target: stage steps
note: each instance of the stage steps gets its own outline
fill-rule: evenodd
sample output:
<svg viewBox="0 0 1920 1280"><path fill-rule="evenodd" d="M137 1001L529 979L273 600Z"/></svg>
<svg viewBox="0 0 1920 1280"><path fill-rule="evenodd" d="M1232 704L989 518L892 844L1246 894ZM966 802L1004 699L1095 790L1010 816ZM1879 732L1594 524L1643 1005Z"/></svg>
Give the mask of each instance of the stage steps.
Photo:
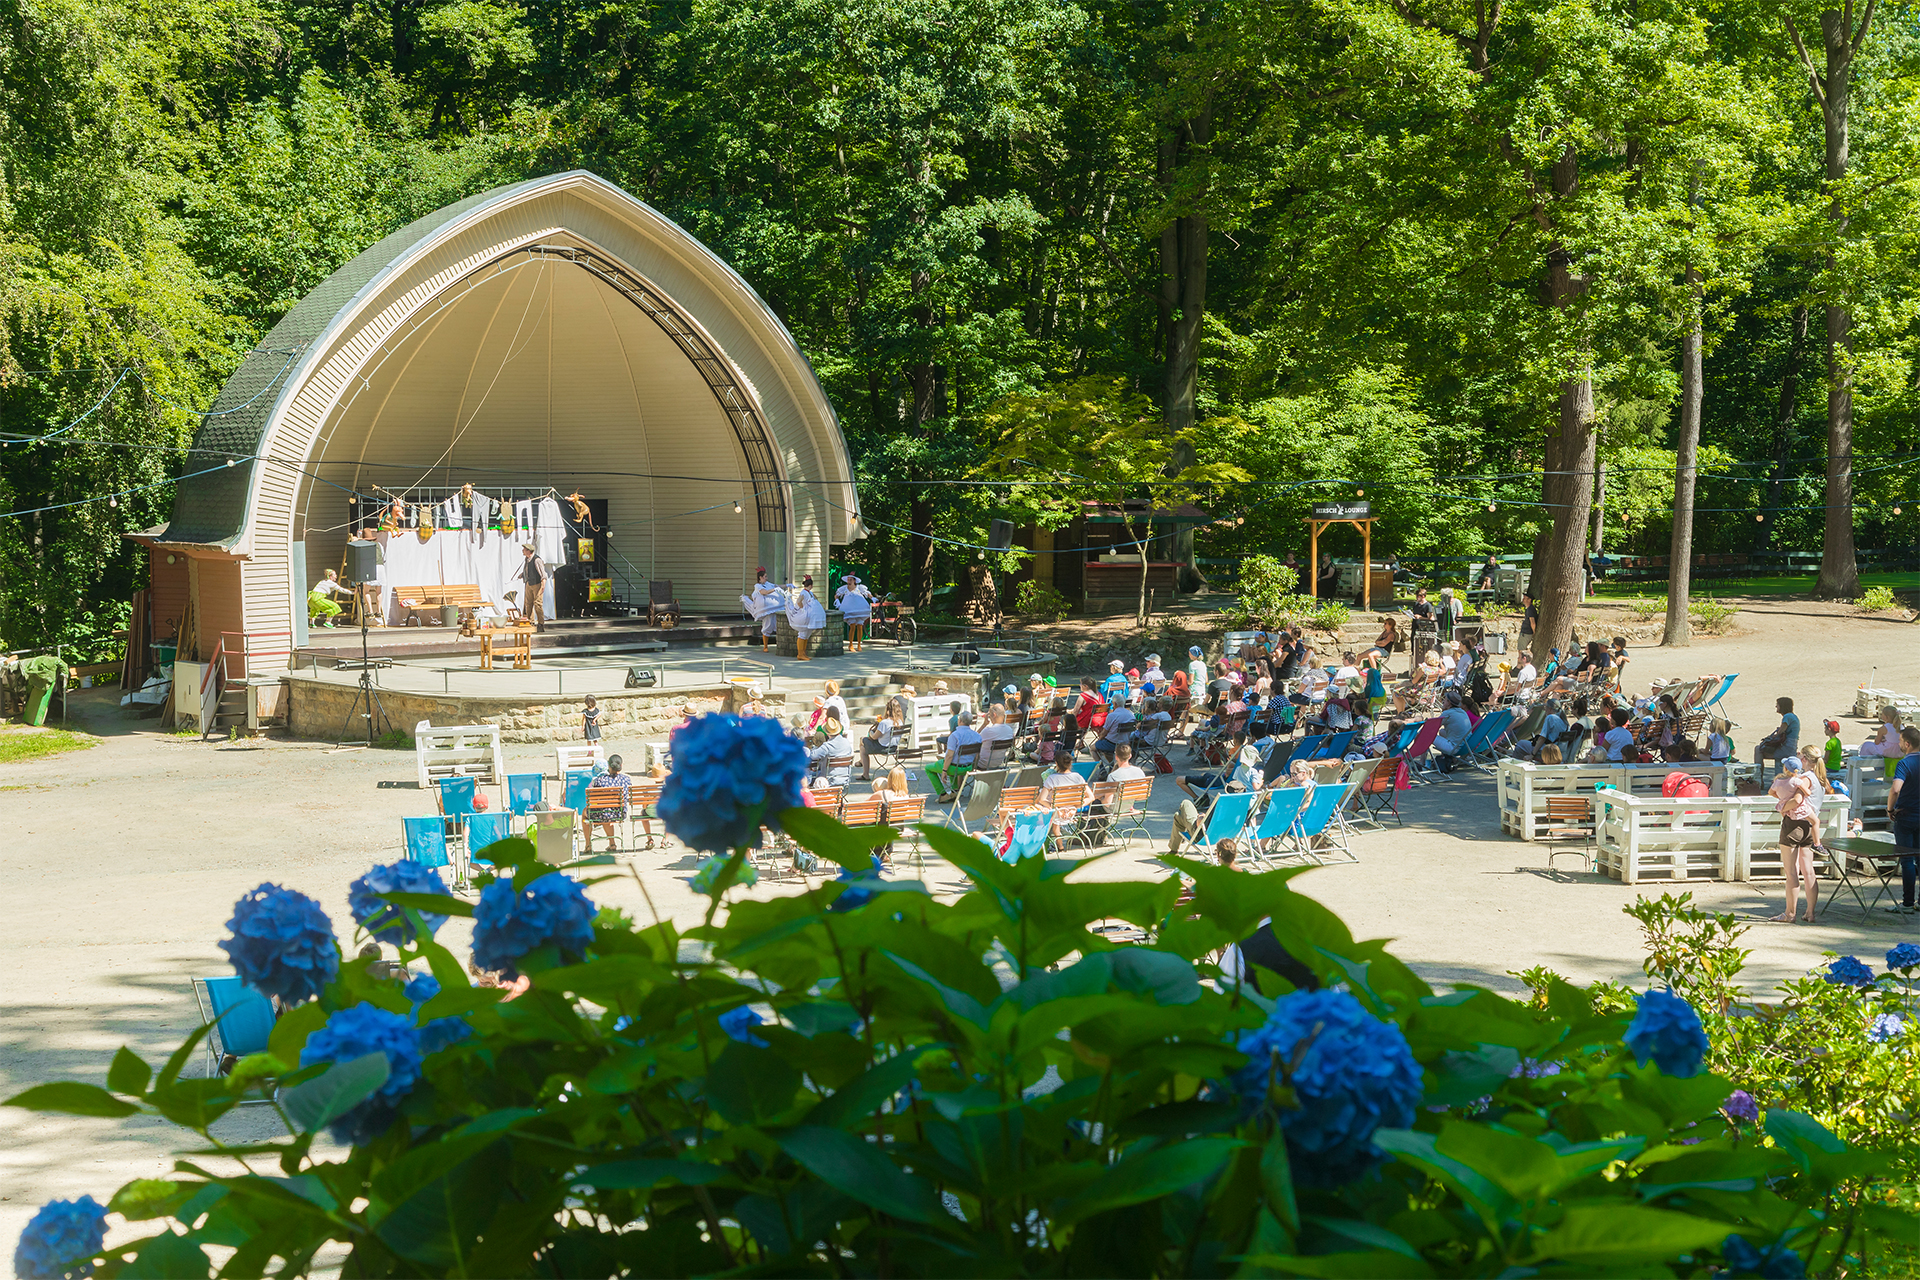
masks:
<svg viewBox="0 0 1920 1280"><path fill-rule="evenodd" d="M884 712L888 699L897 690L888 676L876 674L840 678L840 696L846 704L853 724L848 727L849 734L857 738L863 735L870 724ZM814 698L825 694L824 682L795 691L791 688L791 677L783 677L783 682L788 684L787 706L792 709L789 714L799 714L810 717Z"/></svg>

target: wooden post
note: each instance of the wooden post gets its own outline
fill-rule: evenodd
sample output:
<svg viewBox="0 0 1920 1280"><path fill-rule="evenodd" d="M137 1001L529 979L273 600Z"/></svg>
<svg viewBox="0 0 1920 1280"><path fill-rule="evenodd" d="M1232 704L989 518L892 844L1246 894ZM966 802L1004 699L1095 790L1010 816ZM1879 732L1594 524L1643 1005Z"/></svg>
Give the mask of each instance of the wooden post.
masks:
<svg viewBox="0 0 1920 1280"><path fill-rule="evenodd" d="M1370 612L1371 556L1371 520L1360 521L1363 537L1362 596L1362 612Z"/></svg>
<svg viewBox="0 0 1920 1280"><path fill-rule="evenodd" d="M1310 595L1317 600L1318 558L1317 549L1317 541L1321 526L1319 522L1310 519L1310 556L1308 568L1310 580Z"/></svg>

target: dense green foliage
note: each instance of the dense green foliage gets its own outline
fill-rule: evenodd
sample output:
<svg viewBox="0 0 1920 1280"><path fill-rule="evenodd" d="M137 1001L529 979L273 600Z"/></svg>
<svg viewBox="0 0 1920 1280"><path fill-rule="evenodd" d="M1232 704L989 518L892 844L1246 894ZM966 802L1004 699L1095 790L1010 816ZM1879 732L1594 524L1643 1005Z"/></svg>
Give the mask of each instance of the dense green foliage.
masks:
<svg viewBox="0 0 1920 1280"><path fill-rule="evenodd" d="M377 236L456 197L530 175L586 166L662 209L735 264L792 328L826 383L851 438L875 535L854 549L878 578L927 596L958 564L901 529L977 543L998 491L951 480L985 472L994 405L1098 377L1152 403L1181 465L1243 467L1247 480L1212 484L1208 505L1236 521L1202 536L1204 555L1299 549L1305 503L1365 487L1381 517L1376 546L1445 555L1534 550L1554 423L1586 385L1608 475L1606 544L1647 554L1667 551L1681 335L1698 322L1706 347L1697 547L1704 552L1820 546L1830 380L1847 383L1861 546L1911 546L1917 529L1915 239L1920 233L1920 46L1908 5L1873 9L1850 67L1849 168L1829 178L1820 107L1788 26L1820 57L1820 13L1803 6L1526 0L1491 7L1458 0L1162 0L661 0L397 0L375 8L288 0L187 0L159 11L122 0L7 0L0 8L0 416L7 434L36 437L86 418L55 442L0 451L0 511L78 505L0 520L0 633L14 643L73 642L109 629L138 572L119 534L163 520L182 444L226 373L303 291ZM1828 361L1829 305L1851 326Z"/></svg>
<svg viewBox="0 0 1920 1280"><path fill-rule="evenodd" d="M1001 863L983 842L939 826L924 835L970 877L968 893L942 904L918 882L852 874L894 830L844 827L814 810L786 810L780 820L803 844L848 869L839 880L782 898L736 900L686 932L601 910L582 947L546 945L516 960L531 986L514 998L469 984L464 965L423 931L399 952L433 987L381 976L362 958L278 1022L268 1049L212 1080L182 1077L204 1028L158 1070L122 1048L100 1086L75 1082L37 1086L11 1105L89 1116L160 1115L202 1133L245 1096L275 1086L286 1137L188 1153L171 1178L131 1181L110 1202L136 1232L106 1254L99 1275L208 1276L208 1246L224 1247L222 1277L305 1271L325 1241L349 1246L345 1275L1451 1275L1829 1274L1871 1263L1912 1219L1874 1200L1887 1155L1846 1144L1804 1113L1743 1111L1727 1075L1701 1071L1699 1022L1680 1000L1653 994L1691 1026L1668 1035L1614 1001L1547 979L1539 1009L1473 987L1438 995L1376 941L1357 941L1329 911L1289 887L1298 869L1251 875L1178 858L1160 882L1087 882L1073 860ZM1211 958L1267 918L1318 980L1351 994L1310 996L1264 970L1256 986L1224 975ZM1306 1134L1352 1133L1384 1057L1403 1062L1412 1091L1397 1122L1364 1124L1358 1163L1332 1165ZM559 879L522 840L490 848L524 898ZM299 1066L346 1023L390 1028L381 1048ZM386 894L410 911L476 911L442 894ZM1297 1007L1345 1012L1270 1040ZM327 1125L352 1128L351 1150L314 1148ZM446 1028L460 1029L414 1051L410 1025ZM1118 945L1097 926L1120 921L1145 939ZM206 1168L217 1155L243 1162L245 1173Z"/></svg>

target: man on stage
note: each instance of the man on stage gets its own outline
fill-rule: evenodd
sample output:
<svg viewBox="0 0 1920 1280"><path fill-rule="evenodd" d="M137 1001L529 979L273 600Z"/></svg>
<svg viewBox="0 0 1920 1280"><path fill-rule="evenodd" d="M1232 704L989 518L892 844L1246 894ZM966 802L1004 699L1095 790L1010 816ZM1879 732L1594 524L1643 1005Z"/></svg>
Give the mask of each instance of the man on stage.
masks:
<svg viewBox="0 0 1920 1280"><path fill-rule="evenodd" d="M522 574L524 609L525 615L535 626L537 632L543 633L546 629L544 594L550 571L538 554L533 544L523 544L524 562Z"/></svg>

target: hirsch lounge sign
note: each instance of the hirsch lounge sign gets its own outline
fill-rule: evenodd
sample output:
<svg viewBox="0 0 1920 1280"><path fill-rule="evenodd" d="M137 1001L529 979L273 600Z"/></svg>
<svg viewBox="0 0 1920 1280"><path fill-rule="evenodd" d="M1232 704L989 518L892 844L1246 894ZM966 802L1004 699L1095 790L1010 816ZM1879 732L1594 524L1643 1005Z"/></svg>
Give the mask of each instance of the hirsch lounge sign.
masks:
<svg viewBox="0 0 1920 1280"><path fill-rule="evenodd" d="M1312 517L1318 519L1361 519L1370 518L1370 501L1348 501L1342 502L1314 503L1312 507Z"/></svg>

